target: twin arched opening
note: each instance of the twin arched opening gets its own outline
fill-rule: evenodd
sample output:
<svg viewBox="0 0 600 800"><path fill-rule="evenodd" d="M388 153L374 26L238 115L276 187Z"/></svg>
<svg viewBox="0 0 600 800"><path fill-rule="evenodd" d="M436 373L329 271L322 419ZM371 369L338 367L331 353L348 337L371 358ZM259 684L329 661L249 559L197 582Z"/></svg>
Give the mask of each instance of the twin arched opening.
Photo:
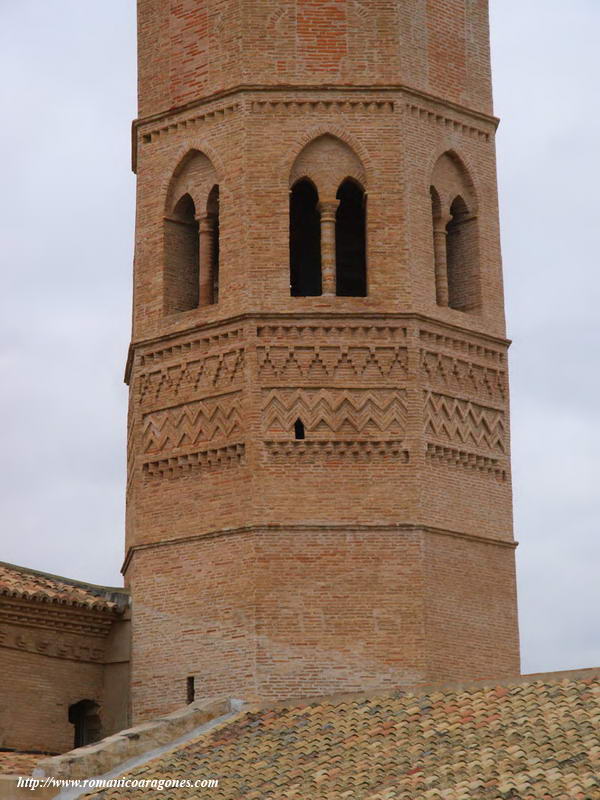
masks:
<svg viewBox="0 0 600 800"><path fill-rule="evenodd" d="M318 296L324 294L353 297L365 296L367 292L366 277L366 197L363 188L350 179L343 181L336 194L337 203L321 204L314 184L309 179L300 179L292 188L290 195L290 287L292 296ZM323 265L329 265L329 271L323 276Z"/></svg>
<svg viewBox="0 0 600 800"><path fill-rule="evenodd" d="M289 230L290 262L290 292L292 296L365 296L367 292L366 245L366 201L364 169L360 160L348 145L332 135L326 134L315 139L304 148L296 159L291 174Z"/></svg>
<svg viewBox="0 0 600 800"><path fill-rule="evenodd" d="M296 158L290 176L289 232L290 292L292 296L335 296L358 297L367 296L366 178L362 162L349 146L333 135L325 134L311 141ZM219 298L220 204L219 180L210 159L198 151L193 151L184 160L173 176L169 190L164 225L165 268L164 273L164 311L169 314L217 303ZM438 305L466 312L479 310L481 305L479 237L474 188L465 167L454 153L448 151L439 158L433 170L430 190L434 253L436 301Z"/></svg>
<svg viewBox="0 0 600 800"><path fill-rule="evenodd" d="M445 153L438 161L434 169L430 190L432 215L436 295L436 301L438 305L466 312L479 310L481 303L479 238L475 196L472 183L465 168L453 153Z"/></svg>
<svg viewBox="0 0 600 800"><path fill-rule="evenodd" d="M215 170L207 156L195 150L184 161L173 177L168 197L167 212L164 218L164 237L165 259L164 282L164 309L167 314L185 311L218 302L219 286L219 241L220 237L219 186Z"/></svg>

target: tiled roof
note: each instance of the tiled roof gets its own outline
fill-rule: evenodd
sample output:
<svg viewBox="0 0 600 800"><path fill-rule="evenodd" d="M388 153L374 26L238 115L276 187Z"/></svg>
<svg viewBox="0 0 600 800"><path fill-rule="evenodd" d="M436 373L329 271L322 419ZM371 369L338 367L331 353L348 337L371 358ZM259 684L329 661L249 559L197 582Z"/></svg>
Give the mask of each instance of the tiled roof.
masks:
<svg viewBox="0 0 600 800"><path fill-rule="evenodd" d="M141 779L219 779L219 787L203 790L207 797L234 800L450 800L600 800L600 677L596 676L577 678L520 680L509 686L433 690L423 694L401 694L333 700L246 712L197 739L128 773L129 777ZM164 795L183 800L199 797L198 790L179 788ZM99 791L93 796L107 800L122 800L122 789ZM148 789L128 789L129 800L148 798Z"/></svg>
<svg viewBox="0 0 600 800"><path fill-rule="evenodd" d="M39 754L34 754L6 751L0 751L0 775L15 775L26 776L30 775L35 765L43 756Z"/></svg>
<svg viewBox="0 0 600 800"><path fill-rule="evenodd" d="M93 586L59 577L0 562L0 594L12 598L37 600L45 602L91 609L95 611L103 611L114 612L124 605L118 601L118 595L125 597L124 590L119 590Z"/></svg>

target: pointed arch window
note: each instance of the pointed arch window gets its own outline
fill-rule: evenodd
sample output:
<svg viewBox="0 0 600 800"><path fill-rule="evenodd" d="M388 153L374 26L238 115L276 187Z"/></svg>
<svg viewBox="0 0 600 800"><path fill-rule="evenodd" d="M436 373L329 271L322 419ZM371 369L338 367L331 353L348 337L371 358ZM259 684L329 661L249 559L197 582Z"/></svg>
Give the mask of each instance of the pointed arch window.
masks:
<svg viewBox="0 0 600 800"><path fill-rule="evenodd" d="M346 179L341 184L336 194L339 204L336 215L335 243L336 253L336 296L362 297L367 295L366 247L366 196L362 187L353 179Z"/></svg>
<svg viewBox="0 0 600 800"><path fill-rule="evenodd" d="M448 307L458 310L468 311L478 307L478 255L476 219L470 212L462 197L457 196L452 203L450 209L450 219L446 226L446 263L448 283Z"/></svg>
<svg viewBox="0 0 600 800"><path fill-rule="evenodd" d="M220 193L219 186L215 185L211 190L208 197L205 215L199 220L200 232L200 306L210 305L218 302L219 290L220 225Z"/></svg>
<svg viewBox="0 0 600 800"><path fill-rule="evenodd" d="M305 440L306 436L305 426L300 417L294 422L294 436L296 440Z"/></svg>
<svg viewBox="0 0 600 800"><path fill-rule="evenodd" d="M478 223L476 212L476 197L472 181L463 164L454 152L446 152L439 158L433 170L430 191L433 237L436 301L438 305L464 312L478 312L481 306L480 249Z"/></svg>
<svg viewBox="0 0 600 800"><path fill-rule="evenodd" d="M192 149L182 160L173 173L167 195L164 220L163 310L165 314L182 312L216 303L219 297L220 215L220 190L218 176L211 161L205 153Z"/></svg>
<svg viewBox="0 0 600 800"><path fill-rule="evenodd" d="M318 205L319 199L316 188L309 179L301 179L293 185L290 195L289 243L290 251L290 291L292 296L318 296L322 294L321 246L321 229Z"/></svg>
<svg viewBox="0 0 600 800"><path fill-rule="evenodd" d="M199 226L196 216L196 210L194 202L189 194L184 194L176 204L172 214L165 219L165 242L166 258L165 273L166 283L169 288L168 295L168 306L170 312L186 311L197 307L199 302Z"/></svg>

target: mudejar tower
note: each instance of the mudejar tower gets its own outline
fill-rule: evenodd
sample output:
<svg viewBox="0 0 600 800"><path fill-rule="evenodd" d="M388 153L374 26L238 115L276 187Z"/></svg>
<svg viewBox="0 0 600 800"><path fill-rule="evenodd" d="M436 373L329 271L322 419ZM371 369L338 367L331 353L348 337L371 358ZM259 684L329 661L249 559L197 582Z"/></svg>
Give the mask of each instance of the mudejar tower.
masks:
<svg viewBox="0 0 600 800"><path fill-rule="evenodd" d="M500 249L486 0L139 0L139 117L134 126L134 160L138 183L132 344L126 374L130 387L127 549L124 572L133 596L133 716L137 720L173 709L190 699L220 695L268 699L518 673L519 661L511 506L507 365Z"/></svg>

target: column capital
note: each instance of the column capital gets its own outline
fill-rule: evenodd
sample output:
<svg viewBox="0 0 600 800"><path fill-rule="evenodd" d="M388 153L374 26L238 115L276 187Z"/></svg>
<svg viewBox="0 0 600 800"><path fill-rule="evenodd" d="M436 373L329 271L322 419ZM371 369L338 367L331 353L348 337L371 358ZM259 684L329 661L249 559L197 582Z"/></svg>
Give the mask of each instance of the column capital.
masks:
<svg viewBox="0 0 600 800"><path fill-rule="evenodd" d="M335 221L336 213L340 203L339 199L334 199L330 200L329 199L318 202L317 209L321 215L321 219L324 221Z"/></svg>
<svg viewBox="0 0 600 800"><path fill-rule="evenodd" d="M216 223L216 217L214 214L205 212L205 213L196 215L196 219L199 225L200 232L209 232L214 231Z"/></svg>
<svg viewBox="0 0 600 800"><path fill-rule="evenodd" d="M445 235L447 232L447 226L449 222L453 219L452 215L448 212L442 214L438 217L434 219L434 233L442 233Z"/></svg>

